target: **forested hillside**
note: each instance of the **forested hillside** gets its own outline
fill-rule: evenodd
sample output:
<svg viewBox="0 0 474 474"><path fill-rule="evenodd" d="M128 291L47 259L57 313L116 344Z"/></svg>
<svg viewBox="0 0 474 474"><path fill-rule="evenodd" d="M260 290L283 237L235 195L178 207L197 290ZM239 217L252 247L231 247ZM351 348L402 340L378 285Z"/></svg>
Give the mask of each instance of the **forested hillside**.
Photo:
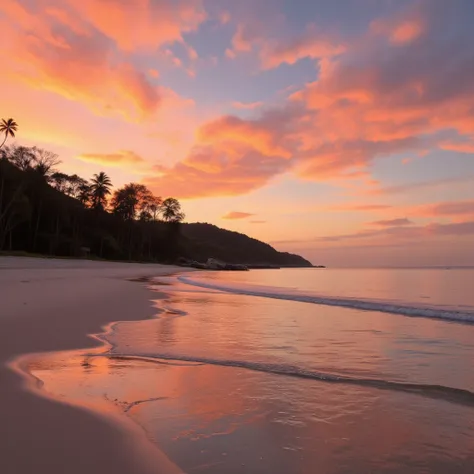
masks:
<svg viewBox="0 0 474 474"><path fill-rule="evenodd" d="M278 252L269 245L241 234L225 230L209 224L183 224L184 215L179 202L173 198L164 199L154 195L143 184L131 183L114 190L108 176L102 171L88 180L76 175L68 175L58 170L59 160L55 154L35 147L5 147L0 150L0 251L7 252L21 251L51 256L76 257L91 257L119 260L174 262L179 256L201 261L213 257L232 263L256 264L280 266L312 266L309 262L296 255Z"/></svg>

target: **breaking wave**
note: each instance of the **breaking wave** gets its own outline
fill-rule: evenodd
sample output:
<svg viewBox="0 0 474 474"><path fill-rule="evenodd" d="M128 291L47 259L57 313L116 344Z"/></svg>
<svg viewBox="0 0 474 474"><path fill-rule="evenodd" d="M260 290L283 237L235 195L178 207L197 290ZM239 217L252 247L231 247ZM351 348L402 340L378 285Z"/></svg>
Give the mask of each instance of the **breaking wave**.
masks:
<svg viewBox="0 0 474 474"><path fill-rule="evenodd" d="M266 363L229 359L221 359L168 353L138 354L131 354L110 352L103 354L90 354L91 357L107 357L121 360L125 359L142 361L160 364L174 362L185 362L195 364L206 364L225 367L233 367L271 374L312 380L326 383L352 385L390 391L409 393L433 399L443 400L452 403L470 406L474 406L474 393L468 390L441 385L409 383L371 378L362 378L345 375L334 374L307 369L292 365Z"/></svg>
<svg viewBox="0 0 474 474"><path fill-rule="evenodd" d="M231 293L285 300L316 304L321 305L342 307L368 311L374 311L414 317L421 317L438 319L468 323L474 323L474 311L466 310L460 310L436 306L431 306L416 304L408 304L389 301L346 297L321 296L301 291L275 287L263 287L248 285L225 284L193 279L187 276L179 276L178 280L183 283L192 286Z"/></svg>

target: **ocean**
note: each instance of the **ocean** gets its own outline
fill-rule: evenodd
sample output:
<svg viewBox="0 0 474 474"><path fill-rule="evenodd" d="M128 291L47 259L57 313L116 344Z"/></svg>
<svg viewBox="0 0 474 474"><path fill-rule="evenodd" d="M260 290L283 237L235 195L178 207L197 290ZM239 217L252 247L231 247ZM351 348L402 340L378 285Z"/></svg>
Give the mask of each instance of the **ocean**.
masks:
<svg viewBox="0 0 474 474"><path fill-rule="evenodd" d="M149 439L185 472L210 474L231 473L273 474L300 473L472 473L474 469L474 269L447 268L415 269L306 269L256 270L248 272L195 272L154 279L150 284L157 292L156 318L144 321L114 323L99 337L106 345L98 350L52 353L31 360L29 371L42 382L45 391L61 399L103 412L109 411L130 417L144 429Z"/></svg>

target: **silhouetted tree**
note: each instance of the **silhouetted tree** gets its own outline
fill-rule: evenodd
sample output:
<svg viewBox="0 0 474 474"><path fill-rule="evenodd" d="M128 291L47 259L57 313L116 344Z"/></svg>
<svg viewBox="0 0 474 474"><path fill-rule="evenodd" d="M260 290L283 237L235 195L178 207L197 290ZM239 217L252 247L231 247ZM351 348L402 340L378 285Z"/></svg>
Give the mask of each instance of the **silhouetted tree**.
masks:
<svg viewBox="0 0 474 474"><path fill-rule="evenodd" d="M3 141L0 146L1 149L10 135L13 139L15 136L15 132L17 131L18 125L12 118L6 119L8 120L3 119L0 123L0 133L4 133L5 137Z"/></svg>
<svg viewBox="0 0 474 474"><path fill-rule="evenodd" d="M35 147L5 146L0 149L0 249L19 250L53 255L76 256L81 255L81 248L88 247L92 254L107 258L172 262L182 249L179 244L180 222L183 216L179 202L171 198L167 199L163 208L161 198L153 195L146 186L136 183L130 183L115 191L110 202L110 213L107 209L112 186L110 179L104 172L94 175L90 182L77 175L69 175L58 170L59 160L57 154ZM165 222L159 221L160 216Z"/></svg>
<svg viewBox="0 0 474 474"><path fill-rule="evenodd" d="M14 146L12 147L8 147L5 149L7 153L7 159L11 162L18 168L23 171L33 170L35 161L35 156L34 149L22 146Z"/></svg>
<svg viewBox="0 0 474 474"><path fill-rule="evenodd" d="M10 237L10 250L12 246L12 233L15 228L24 221L29 219L31 212L30 203L25 193L25 184L21 179L21 172L11 165L3 153L0 159L0 251L4 248L7 237Z"/></svg>
<svg viewBox="0 0 474 474"><path fill-rule="evenodd" d="M161 197L157 197L150 193L150 194L144 197L141 204L140 213L140 220L145 221L157 221L161 210L162 201Z"/></svg>
<svg viewBox="0 0 474 474"><path fill-rule="evenodd" d="M78 189L77 198L82 205L87 208L92 206L92 185L86 181L84 179L84 182L80 184Z"/></svg>
<svg viewBox="0 0 474 474"><path fill-rule="evenodd" d="M162 214L163 218L166 222L171 222L175 223L180 222L185 219L185 215L182 211L181 206L178 200L174 198L167 198L162 202L161 209Z"/></svg>
<svg viewBox="0 0 474 474"><path fill-rule="evenodd" d="M62 162L59 159L57 154L34 146L31 150L32 150L34 157L34 163L33 167L36 172L47 181L49 181L52 175L57 172L55 168L57 166Z"/></svg>
<svg viewBox="0 0 474 474"><path fill-rule="evenodd" d="M68 185L66 190L66 194L77 199L80 199L81 193L83 188L89 186L86 180L80 177L76 174L68 176L67 182L68 180Z"/></svg>
<svg viewBox="0 0 474 474"><path fill-rule="evenodd" d="M91 194L92 208L98 210L98 209L103 210L106 208L107 200L107 196L111 194L112 182L105 172L101 172L94 175L91 181Z"/></svg>
<svg viewBox="0 0 474 474"><path fill-rule="evenodd" d="M52 186L59 191L63 193L66 193L68 182L69 177L67 174L60 172L56 172L51 175L51 177L50 181Z"/></svg>

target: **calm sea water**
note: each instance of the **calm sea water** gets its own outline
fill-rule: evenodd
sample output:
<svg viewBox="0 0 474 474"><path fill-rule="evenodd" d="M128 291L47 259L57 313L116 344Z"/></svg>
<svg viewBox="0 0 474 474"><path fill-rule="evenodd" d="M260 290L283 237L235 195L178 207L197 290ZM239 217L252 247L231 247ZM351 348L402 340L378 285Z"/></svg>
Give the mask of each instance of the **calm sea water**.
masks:
<svg viewBox="0 0 474 474"><path fill-rule="evenodd" d="M153 441L186 472L207 473L425 473L474 473L474 269L398 269L362 270L300 269L296 270L265 270L242 273L194 273L158 279L153 286L168 297L157 301L157 319L118 323L103 337L110 345L106 351L53 354L32 362L31 371L45 383L44 388L55 395L100 410L121 411L141 425Z"/></svg>

